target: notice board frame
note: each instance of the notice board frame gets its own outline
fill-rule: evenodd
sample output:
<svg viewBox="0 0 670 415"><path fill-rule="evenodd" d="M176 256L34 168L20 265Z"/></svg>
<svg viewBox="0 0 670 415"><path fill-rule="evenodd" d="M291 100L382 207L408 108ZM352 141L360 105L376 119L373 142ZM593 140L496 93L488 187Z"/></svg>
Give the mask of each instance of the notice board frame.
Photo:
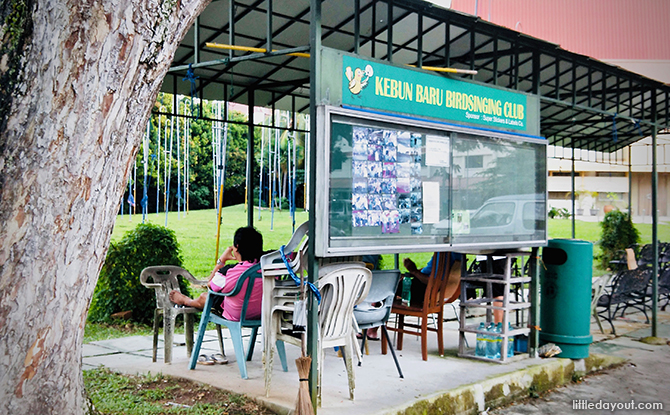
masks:
<svg viewBox="0 0 670 415"><path fill-rule="evenodd" d="M392 114L370 110L322 105L317 108L317 133L320 138L317 144L316 201L316 257L331 257L352 255L447 251L476 252L496 251L526 247L544 246L547 242L546 208L547 204L546 181L546 140L540 137L506 131L464 126L447 122ZM359 235L341 236L331 235L331 215L331 132L333 121L341 123L343 119L355 120L354 124L377 126L390 129L402 130L406 128L424 131L434 131L438 135L463 134L519 143L530 143L544 148L544 188L542 193L538 195L538 204L543 210L544 220L536 231L541 233L541 237L536 239L498 240L486 240L486 237L454 243L450 225L448 235L396 235L392 234L361 236ZM449 206L448 217L454 214Z"/></svg>

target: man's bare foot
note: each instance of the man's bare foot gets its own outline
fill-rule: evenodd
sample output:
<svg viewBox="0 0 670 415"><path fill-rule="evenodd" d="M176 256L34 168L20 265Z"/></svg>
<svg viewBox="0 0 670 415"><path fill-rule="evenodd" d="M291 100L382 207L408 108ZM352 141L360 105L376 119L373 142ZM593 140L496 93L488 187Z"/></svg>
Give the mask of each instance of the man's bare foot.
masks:
<svg viewBox="0 0 670 415"><path fill-rule="evenodd" d="M169 294L170 301L176 304L181 305L189 305L186 303L192 300L187 296L183 294L176 290L172 290Z"/></svg>

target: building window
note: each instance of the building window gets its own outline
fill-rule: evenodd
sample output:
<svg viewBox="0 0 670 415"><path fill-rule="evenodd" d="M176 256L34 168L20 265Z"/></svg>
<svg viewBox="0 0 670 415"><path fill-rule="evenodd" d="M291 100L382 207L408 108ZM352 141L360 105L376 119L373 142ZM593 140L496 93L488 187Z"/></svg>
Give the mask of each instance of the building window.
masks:
<svg viewBox="0 0 670 415"><path fill-rule="evenodd" d="M466 156L465 162L466 166L466 168L470 169L471 168L483 168L483 155L473 155L471 156Z"/></svg>
<svg viewBox="0 0 670 415"><path fill-rule="evenodd" d="M565 177L565 176L569 177L571 176L571 172L550 172L550 175L556 177ZM576 177L580 175L579 172L575 172L575 175Z"/></svg>
<svg viewBox="0 0 670 415"><path fill-rule="evenodd" d="M624 172L596 172L596 177L626 177L626 173Z"/></svg>
<svg viewBox="0 0 670 415"><path fill-rule="evenodd" d="M614 192L608 192L610 193L603 192L599 192L598 195L598 200L601 201L611 202L618 201L622 201L624 197L624 193Z"/></svg>
<svg viewBox="0 0 670 415"><path fill-rule="evenodd" d="M571 192L567 192L549 191L548 194L548 198L553 200L560 199L560 200L565 199L570 199Z"/></svg>

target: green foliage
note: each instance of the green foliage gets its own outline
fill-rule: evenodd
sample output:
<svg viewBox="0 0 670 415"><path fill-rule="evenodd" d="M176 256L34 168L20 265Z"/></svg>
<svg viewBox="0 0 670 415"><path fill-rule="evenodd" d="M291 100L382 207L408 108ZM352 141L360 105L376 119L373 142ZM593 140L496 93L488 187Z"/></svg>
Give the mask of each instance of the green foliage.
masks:
<svg viewBox="0 0 670 415"><path fill-rule="evenodd" d="M628 214L615 209L605 214L605 216L601 225L602 231L602 235L599 242L601 249L601 254L599 258L601 268L606 270L609 266L609 262L617 257L618 252L640 241L640 234L631 221Z"/></svg>
<svg viewBox="0 0 670 415"><path fill-rule="evenodd" d="M548 217L552 219L568 219L572 216L566 208L560 208L552 207L548 213Z"/></svg>
<svg viewBox="0 0 670 415"><path fill-rule="evenodd" d="M153 321L153 311L155 307L155 297L154 292L141 285L139 277L142 270L146 267L156 265L171 265L182 266L182 261L180 248L174 231L161 226L147 223L138 225L134 230L128 231L118 243L111 243L94 293L88 318L91 322L111 322L110 315L116 312L132 310L133 320L144 324ZM188 284L180 279L180 288L182 293L189 294Z"/></svg>

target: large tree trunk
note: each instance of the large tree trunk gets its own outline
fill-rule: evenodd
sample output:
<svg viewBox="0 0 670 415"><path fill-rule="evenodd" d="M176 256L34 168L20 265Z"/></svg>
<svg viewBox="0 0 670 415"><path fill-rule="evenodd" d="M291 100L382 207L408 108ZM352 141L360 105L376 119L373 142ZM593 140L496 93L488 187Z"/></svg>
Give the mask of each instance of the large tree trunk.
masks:
<svg viewBox="0 0 670 415"><path fill-rule="evenodd" d="M179 43L208 0L2 0L0 14L0 413L19 414L77 414L83 412L85 399L81 369L82 338L89 304L108 246L123 187L160 85Z"/></svg>

